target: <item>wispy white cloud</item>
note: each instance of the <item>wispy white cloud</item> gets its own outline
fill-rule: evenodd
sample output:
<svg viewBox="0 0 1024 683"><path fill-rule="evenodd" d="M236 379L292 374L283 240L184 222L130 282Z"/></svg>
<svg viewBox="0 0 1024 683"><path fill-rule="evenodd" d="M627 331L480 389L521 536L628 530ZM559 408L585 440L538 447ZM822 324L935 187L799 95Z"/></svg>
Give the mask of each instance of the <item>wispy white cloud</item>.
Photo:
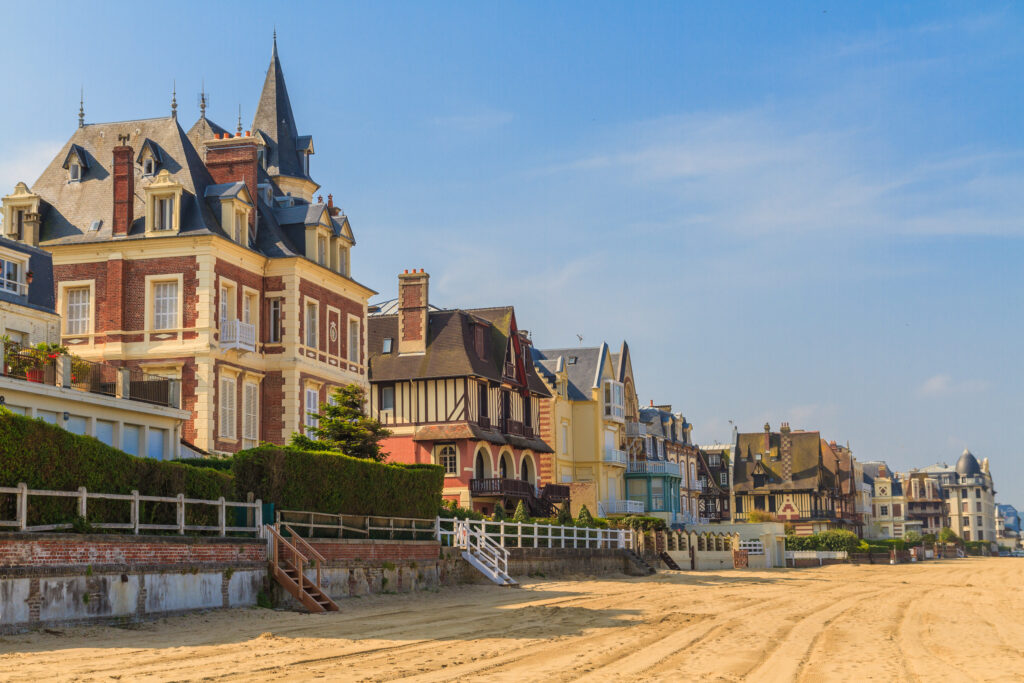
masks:
<svg viewBox="0 0 1024 683"><path fill-rule="evenodd" d="M917 392L919 396L927 398L945 397L954 395L979 393L985 391L990 386L989 382L979 379L969 379L957 381L947 374L937 374L927 379L918 387Z"/></svg>

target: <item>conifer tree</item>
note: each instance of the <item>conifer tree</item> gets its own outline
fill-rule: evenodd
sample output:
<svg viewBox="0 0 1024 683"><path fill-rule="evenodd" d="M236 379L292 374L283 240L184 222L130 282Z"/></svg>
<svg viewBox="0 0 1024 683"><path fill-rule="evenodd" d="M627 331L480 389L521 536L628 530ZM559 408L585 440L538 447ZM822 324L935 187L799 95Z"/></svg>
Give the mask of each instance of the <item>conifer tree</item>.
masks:
<svg viewBox="0 0 1024 683"><path fill-rule="evenodd" d="M527 512L523 501L520 500L515 510L513 517L513 522L526 523L530 522L530 518Z"/></svg>
<svg viewBox="0 0 1024 683"><path fill-rule="evenodd" d="M583 505L580 510L577 517L577 525L583 527L590 527L594 526L594 520L586 505Z"/></svg>
<svg viewBox="0 0 1024 683"><path fill-rule="evenodd" d="M334 451L348 456L382 462L388 455L381 450L380 441L392 434L380 422L367 416L364 410L365 396L363 389L353 384L337 388L333 394L334 403L320 404L320 412L314 416L318 419L318 426L308 428L309 435L296 432L291 436L290 445L304 450L321 451Z"/></svg>
<svg viewBox="0 0 1024 683"><path fill-rule="evenodd" d="M558 512L556 520L559 526L573 526L573 518L572 518L568 503L564 503Z"/></svg>
<svg viewBox="0 0 1024 683"><path fill-rule="evenodd" d="M495 506L492 516L492 521L498 522L506 520L506 514L503 506L501 502L498 502Z"/></svg>

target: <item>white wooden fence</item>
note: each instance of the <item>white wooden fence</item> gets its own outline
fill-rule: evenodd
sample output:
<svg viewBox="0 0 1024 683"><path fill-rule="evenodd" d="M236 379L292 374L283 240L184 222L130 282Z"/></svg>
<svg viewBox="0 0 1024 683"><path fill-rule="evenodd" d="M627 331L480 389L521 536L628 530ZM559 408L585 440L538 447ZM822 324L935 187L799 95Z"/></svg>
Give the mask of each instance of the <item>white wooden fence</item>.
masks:
<svg viewBox="0 0 1024 683"><path fill-rule="evenodd" d="M632 547L633 531L625 529L603 529L568 526L559 526L530 523L465 520L471 530L484 535L493 542L503 547L562 548L603 548L624 549ZM455 519L436 518L436 536L443 545L454 545Z"/></svg>
<svg viewBox="0 0 1024 683"><path fill-rule="evenodd" d="M82 486L76 491L31 490L23 482L16 487L0 487L0 494L11 494L15 496L16 516L15 520L0 520L0 527L13 527L20 531L49 531L72 528L71 523L28 526L30 502L31 497L71 498L78 499L77 516L88 520L88 525L94 528L130 531L135 534L145 531L175 531L179 534L201 531L213 531L224 537L227 533L248 533L259 537L262 532L262 502L258 499L253 502L239 502L227 501L222 497L216 500L190 499L181 494L171 497L140 495L137 490L129 494L117 494L89 492ZM106 522L88 519L88 503L89 499L129 501L129 522ZM140 503L157 503L174 504L176 509L176 524L145 524L140 521ZM186 525L186 506L213 506L217 508L217 526ZM228 526L227 508L253 509L253 526Z"/></svg>

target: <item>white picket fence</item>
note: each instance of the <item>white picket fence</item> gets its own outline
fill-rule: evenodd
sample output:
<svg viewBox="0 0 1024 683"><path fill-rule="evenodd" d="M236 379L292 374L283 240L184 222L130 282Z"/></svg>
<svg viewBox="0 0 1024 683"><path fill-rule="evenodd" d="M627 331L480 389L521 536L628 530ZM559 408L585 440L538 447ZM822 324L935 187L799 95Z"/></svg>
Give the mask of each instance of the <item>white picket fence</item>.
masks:
<svg viewBox="0 0 1024 683"><path fill-rule="evenodd" d="M31 490L23 482L16 487L0 487L0 494L11 494L15 496L16 519L12 520L0 520L0 527L12 527L27 532L59 530L73 528L71 523L36 525L28 526L30 502L31 497L70 498L77 499L77 515L87 520L92 528L130 531L135 534L146 531L175 531L182 535L187 532L210 531L224 536L228 533L247 533L259 537L262 532L262 502L258 499L252 502L239 502L227 501L222 497L216 500L190 499L181 494L171 497L140 495L137 490L129 494L117 494L89 492L84 486L75 491ZM88 500L112 500L129 502L129 522L108 522L88 519ZM147 524L141 522L140 507L141 503L155 503L174 504L176 511L175 524ZM186 506L216 506L218 522L216 526L186 524ZM253 526L229 526L227 516L228 508L252 509Z"/></svg>
<svg viewBox="0 0 1024 683"><path fill-rule="evenodd" d="M483 535L501 547L566 548L600 548L623 549L632 548L633 531L624 529L603 529L568 526L553 526L531 523L472 520L460 520L465 522L472 531ZM456 519L437 518L436 536L444 545L455 545Z"/></svg>

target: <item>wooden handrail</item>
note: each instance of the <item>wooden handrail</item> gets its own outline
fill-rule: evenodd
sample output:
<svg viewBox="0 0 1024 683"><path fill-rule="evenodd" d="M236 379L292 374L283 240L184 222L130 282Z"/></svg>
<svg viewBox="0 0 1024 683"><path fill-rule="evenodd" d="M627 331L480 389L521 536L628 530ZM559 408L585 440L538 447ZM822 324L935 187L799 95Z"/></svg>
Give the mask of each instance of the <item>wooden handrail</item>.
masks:
<svg viewBox="0 0 1024 683"><path fill-rule="evenodd" d="M282 544L290 550L298 561L300 561L303 565L309 560L303 554L299 552L295 546L288 542L273 526L268 524L266 528L274 538L276 542ZM297 568L301 570L301 567Z"/></svg>
<svg viewBox="0 0 1024 683"><path fill-rule="evenodd" d="M326 562L326 558L320 553L309 543L302 537L297 534L288 524L282 523L281 525L283 529L287 531L295 540L306 548L314 558L322 562Z"/></svg>

